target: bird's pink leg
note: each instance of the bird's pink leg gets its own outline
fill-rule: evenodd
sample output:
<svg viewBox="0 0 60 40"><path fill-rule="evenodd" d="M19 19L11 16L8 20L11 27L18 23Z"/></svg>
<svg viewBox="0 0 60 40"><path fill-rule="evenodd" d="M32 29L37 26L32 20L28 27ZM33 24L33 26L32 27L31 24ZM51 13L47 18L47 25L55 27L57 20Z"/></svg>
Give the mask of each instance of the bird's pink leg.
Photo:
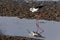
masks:
<svg viewBox="0 0 60 40"><path fill-rule="evenodd" d="M44 32L44 30L43 29L39 27L39 18L43 15L40 14L36 16L36 24L38 34L39 32L39 28L40 29L43 31L39 33L41 33Z"/></svg>

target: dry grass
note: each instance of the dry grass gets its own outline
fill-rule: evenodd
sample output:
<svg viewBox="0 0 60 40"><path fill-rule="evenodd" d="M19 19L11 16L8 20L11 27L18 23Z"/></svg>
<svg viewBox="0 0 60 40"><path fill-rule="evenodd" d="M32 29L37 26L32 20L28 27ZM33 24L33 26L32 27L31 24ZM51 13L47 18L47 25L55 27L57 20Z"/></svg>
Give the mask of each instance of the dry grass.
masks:
<svg viewBox="0 0 60 40"><path fill-rule="evenodd" d="M6 2L7 1L3 1L1 2L0 0L0 16L16 16L20 18L25 18L34 19L36 17L34 16L38 14L38 12L34 13L30 12L29 9L31 7L43 4L43 5L47 5L42 9L44 11L45 15L44 17L41 17L41 19L52 20L60 21L60 2L51 2L53 1L49 2L43 2L31 3L24 3L26 2L22 3L23 2L19 3L11 1L6 0L8 1Z"/></svg>

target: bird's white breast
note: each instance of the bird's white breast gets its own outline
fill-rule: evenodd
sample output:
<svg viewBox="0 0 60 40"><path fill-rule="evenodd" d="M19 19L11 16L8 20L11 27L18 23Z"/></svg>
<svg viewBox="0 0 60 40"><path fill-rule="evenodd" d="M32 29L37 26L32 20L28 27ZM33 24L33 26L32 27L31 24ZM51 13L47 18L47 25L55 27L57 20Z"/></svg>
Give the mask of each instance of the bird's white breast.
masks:
<svg viewBox="0 0 60 40"><path fill-rule="evenodd" d="M38 9L32 8L30 8L30 9L31 12L35 12L39 9L37 8Z"/></svg>

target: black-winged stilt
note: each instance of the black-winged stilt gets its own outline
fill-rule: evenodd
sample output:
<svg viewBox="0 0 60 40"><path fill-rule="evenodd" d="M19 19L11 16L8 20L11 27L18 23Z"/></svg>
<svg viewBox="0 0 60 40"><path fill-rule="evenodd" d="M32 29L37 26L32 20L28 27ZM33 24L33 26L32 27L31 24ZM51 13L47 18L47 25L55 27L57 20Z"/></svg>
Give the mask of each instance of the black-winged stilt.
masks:
<svg viewBox="0 0 60 40"><path fill-rule="evenodd" d="M31 35L35 37L39 37L44 38L39 32L38 34L38 30L37 28L37 32L31 31L33 32L29 32L30 34ZM30 8L31 13L32 12L36 12L42 8L43 7L45 6L35 6L37 7ZM36 25L39 29L38 21L36 20L37 21L36 24L38 25ZM36 19L38 18L39 20L40 16L41 15L38 15ZM42 30L42 32L43 32L43 31Z"/></svg>
<svg viewBox="0 0 60 40"><path fill-rule="evenodd" d="M37 11L43 7L45 6L38 6L30 8L31 13L32 12L36 12Z"/></svg>

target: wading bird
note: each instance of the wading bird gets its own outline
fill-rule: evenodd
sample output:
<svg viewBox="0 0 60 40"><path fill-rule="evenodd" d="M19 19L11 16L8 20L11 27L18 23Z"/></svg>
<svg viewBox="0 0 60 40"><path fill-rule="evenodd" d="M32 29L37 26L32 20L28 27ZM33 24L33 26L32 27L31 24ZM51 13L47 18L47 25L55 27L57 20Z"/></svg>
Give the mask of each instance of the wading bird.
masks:
<svg viewBox="0 0 60 40"><path fill-rule="evenodd" d="M42 32L39 32L39 29L41 29L39 26L39 21L38 21L41 16L44 16L42 11L40 11L36 17L36 24L37 30L38 31L34 32L35 31L29 32L32 36L36 37L40 37L45 38L40 34L45 31L43 29ZM44 7L45 6L38 6L30 8L31 13L32 12L36 12L40 10L40 9Z"/></svg>

